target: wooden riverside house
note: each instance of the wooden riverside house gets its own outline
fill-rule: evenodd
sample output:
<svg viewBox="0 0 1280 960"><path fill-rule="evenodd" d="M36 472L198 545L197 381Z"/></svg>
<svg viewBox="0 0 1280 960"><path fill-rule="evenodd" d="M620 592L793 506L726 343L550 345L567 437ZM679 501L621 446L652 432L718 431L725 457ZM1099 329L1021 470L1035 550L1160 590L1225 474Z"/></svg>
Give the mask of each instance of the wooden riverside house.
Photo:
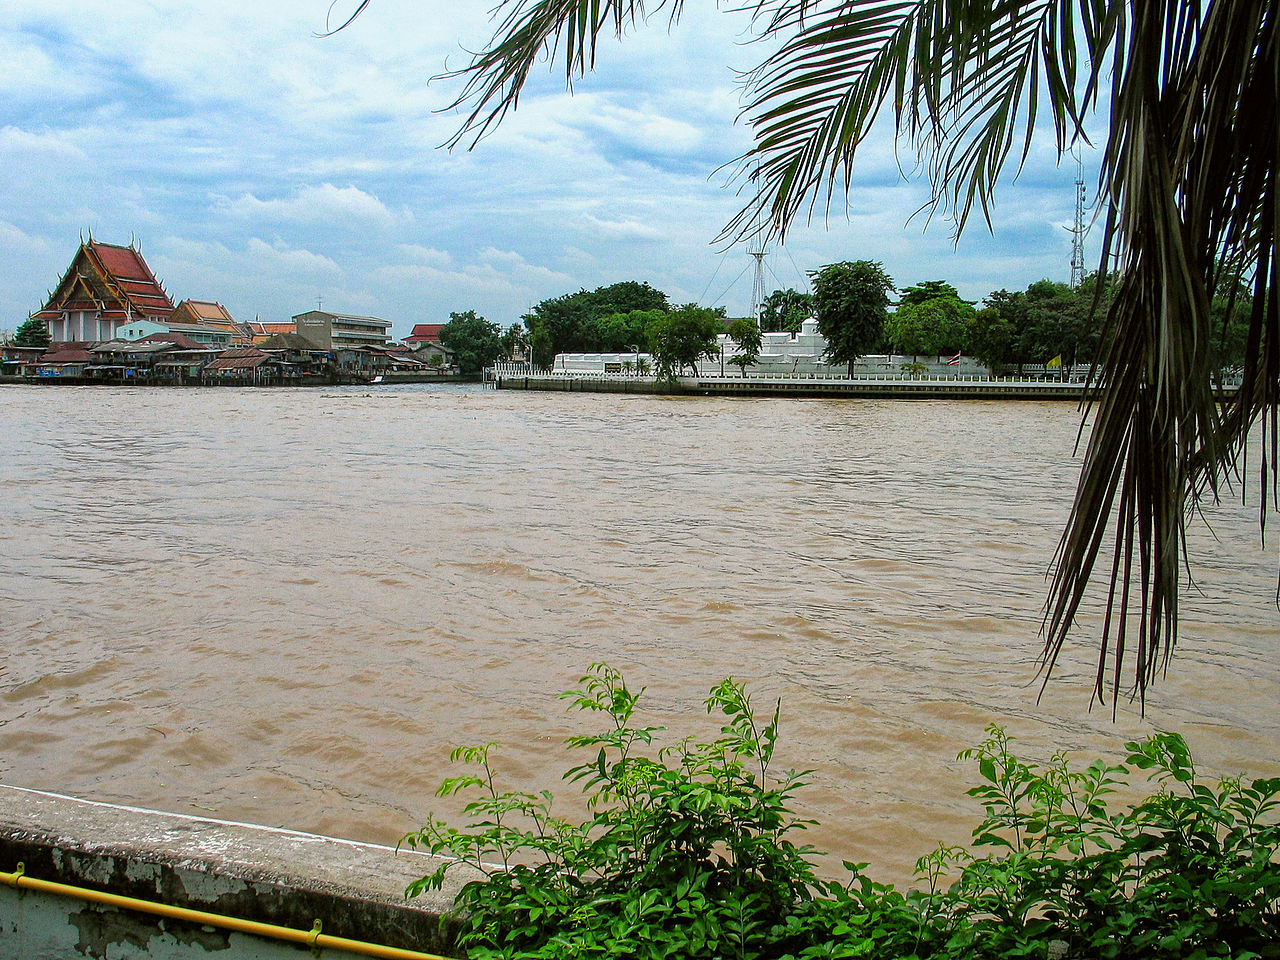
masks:
<svg viewBox="0 0 1280 960"><path fill-rule="evenodd" d="M102 243L90 237L87 242L82 242L70 265L52 292L43 308L31 316L46 322L53 344L70 342L93 343L116 339L119 329L135 320L167 321L174 311L174 304L135 246L122 246Z"/></svg>

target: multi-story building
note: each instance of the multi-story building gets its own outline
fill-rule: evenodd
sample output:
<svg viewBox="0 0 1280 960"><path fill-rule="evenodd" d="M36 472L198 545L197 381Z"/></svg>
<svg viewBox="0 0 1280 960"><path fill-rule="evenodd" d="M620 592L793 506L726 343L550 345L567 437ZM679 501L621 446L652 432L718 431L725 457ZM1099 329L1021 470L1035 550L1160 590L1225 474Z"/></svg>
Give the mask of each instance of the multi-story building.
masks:
<svg viewBox="0 0 1280 960"><path fill-rule="evenodd" d="M88 242L82 242L70 265L51 294L43 308L31 316L46 322L52 342L100 342L117 338L119 329L137 320L163 324L174 311L174 305L136 247L101 243L90 236Z"/></svg>
<svg viewBox="0 0 1280 960"><path fill-rule="evenodd" d="M118 328L116 334L117 338L127 341L135 341L159 334L181 334L200 344L222 347L243 346L251 345L252 339L244 324L236 324L226 309L219 303L207 301L196 301L188 299L181 302L168 319L161 321L135 319L131 322Z"/></svg>
<svg viewBox="0 0 1280 960"><path fill-rule="evenodd" d="M297 332L320 349L335 350L369 346L385 347L389 340L390 322L378 318L340 314L317 310L313 310L293 317Z"/></svg>
<svg viewBox="0 0 1280 960"><path fill-rule="evenodd" d="M169 320L171 331L184 333L197 342L223 345L248 346L252 344L252 336L244 324L237 323L224 305L216 301L205 301L186 299L179 303Z"/></svg>

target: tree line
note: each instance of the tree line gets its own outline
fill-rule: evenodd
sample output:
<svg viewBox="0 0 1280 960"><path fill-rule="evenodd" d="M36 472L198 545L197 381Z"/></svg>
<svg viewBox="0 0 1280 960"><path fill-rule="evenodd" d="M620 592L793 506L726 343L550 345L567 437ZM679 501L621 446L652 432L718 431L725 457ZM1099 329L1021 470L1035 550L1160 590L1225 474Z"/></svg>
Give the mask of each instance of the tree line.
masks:
<svg viewBox="0 0 1280 960"><path fill-rule="evenodd" d="M1098 355L1114 292L1111 280L1094 272L1077 287L1047 279L1035 281L1022 291L995 290L979 304L962 298L952 284L943 280L930 280L897 289L881 263L862 260L829 265L810 273L814 293L776 289L763 303L760 318L762 331L798 331L804 319L814 318L829 345L828 360L850 364L865 354L895 354L917 356L970 355L994 371L1019 370L1025 365L1092 363ZM1246 358L1250 293L1247 288L1225 285L1214 293L1211 304L1215 335L1210 346L1215 370L1243 366ZM896 306L890 304L893 293L899 294Z"/></svg>
<svg viewBox="0 0 1280 960"><path fill-rule="evenodd" d="M535 367L552 367L556 356L563 353L634 353L638 363L642 353L652 357L655 373L668 379L696 366L699 360L717 355L717 337L727 331L745 344L743 356L734 360L745 366L758 357L760 342L754 323L727 320L725 307L704 307L694 303L672 304L666 293L640 281L623 281L589 291L585 289L541 301L506 331L472 312L454 313L441 332L441 343L453 351L463 373L474 372L495 361L523 353Z"/></svg>
<svg viewBox="0 0 1280 960"><path fill-rule="evenodd" d="M831 264L810 272L813 293L788 288L773 291L761 306L758 325L750 318L727 319L725 308L671 303L667 294L645 282L626 281L542 300L506 331L472 312L452 313L440 336L464 372L478 372L482 367L522 352L536 367L551 367L557 354L572 353L649 354L659 376L673 377L719 355L717 337L727 333L736 350L725 361L744 371L759 358L762 332L798 332L806 319L814 318L828 346L825 357L830 363L850 366L867 354L895 354L915 357L968 355L995 371L1019 372L1026 365L1069 366L1092 363L1099 353L1113 286L1099 274L1088 275L1078 287L1042 278L1020 291L996 290L979 303L962 298L954 285L944 280L928 280L898 289L879 261L858 260ZM1217 333L1212 345L1217 369L1243 366L1247 350L1248 289L1222 289L1212 300Z"/></svg>

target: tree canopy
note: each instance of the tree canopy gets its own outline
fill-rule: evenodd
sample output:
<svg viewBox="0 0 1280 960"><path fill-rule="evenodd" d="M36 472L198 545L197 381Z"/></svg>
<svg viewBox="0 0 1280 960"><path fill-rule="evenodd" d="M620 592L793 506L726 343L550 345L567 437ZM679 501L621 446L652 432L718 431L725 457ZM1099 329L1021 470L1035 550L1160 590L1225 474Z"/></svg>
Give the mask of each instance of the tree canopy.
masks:
<svg viewBox="0 0 1280 960"><path fill-rule="evenodd" d="M737 366L745 374L746 368L758 362L763 344L761 329L753 318L736 318L730 325L727 331L728 338L737 346L738 352L728 361Z"/></svg>
<svg viewBox="0 0 1280 960"><path fill-rule="evenodd" d="M943 293L929 298L901 302L895 312L888 317L885 326L885 335L896 352L915 355L924 354L940 355L957 353L967 348L970 324L975 312L973 306L957 296Z"/></svg>
<svg viewBox="0 0 1280 960"><path fill-rule="evenodd" d="M637 344L644 328L642 319L637 328L628 327L628 322L613 319L639 311L667 310L668 295L644 282L624 281L590 291L584 290L541 301L522 318L529 332L535 362L548 367L558 353L607 352L623 352ZM602 318L610 318L610 322L601 327Z"/></svg>
<svg viewBox="0 0 1280 960"><path fill-rule="evenodd" d="M30 318L18 326L12 340L13 346L26 347L49 347L51 340L46 323L42 320L35 318Z"/></svg>
<svg viewBox="0 0 1280 960"><path fill-rule="evenodd" d="M799 332L803 321L811 317L814 311L812 294L802 292L791 288L775 290L767 296L761 305L761 311L759 319L759 329L765 332Z"/></svg>
<svg viewBox="0 0 1280 960"><path fill-rule="evenodd" d="M958 290L949 282L942 280L928 280L900 289L899 305L916 305L937 298L952 298L956 300L961 300Z"/></svg>
<svg viewBox="0 0 1280 960"><path fill-rule="evenodd" d="M594 322L597 344L600 352L609 353L620 353L637 351L642 348L646 341L646 330L649 323L660 313L664 312L661 308L660 309L634 310L624 313L613 313L599 317Z"/></svg>
<svg viewBox="0 0 1280 960"><path fill-rule="evenodd" d="M696 377L698 360L714 358L717 354L717 338L723 331L724 308L701 308L695 304L687 304L670 311L659 312L651 319L646 330L648 344L655 363L658 376L665 379L677 378L687 366Z"/></svg>
<svg viewBox="0 0 1280 960"><path fill-rule="evenodd" d="M440 343L452 352L461 372L465 374L475 374L504 355L505 350L502 332L498 325L478 316L473 309L461 313L451 312L449 321L440 330Z"/></svg>
<svg viewBox="0 0 1280 960"><path fill-rule="evenodd" d="M825 355L830 362L848 364L851 372L853 363L861 356L872 351L882 338L893 281L878 262L859 260L828 265L811 273L819 331L829 344Z"/></svg>

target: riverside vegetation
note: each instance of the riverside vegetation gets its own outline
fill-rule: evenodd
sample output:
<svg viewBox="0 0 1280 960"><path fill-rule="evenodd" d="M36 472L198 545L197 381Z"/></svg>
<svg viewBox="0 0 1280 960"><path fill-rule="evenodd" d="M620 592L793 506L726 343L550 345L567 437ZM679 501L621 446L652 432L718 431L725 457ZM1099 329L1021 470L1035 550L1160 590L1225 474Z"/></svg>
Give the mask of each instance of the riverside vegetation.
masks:
<svg viewBox="0 0 1280 960"><path fill-rule="evenodd" d="M866 864L847 862L844 882L819 878L812 848L796 842L807 823L788 809L806 773L772 774L771 763L779 734L780 704L762 721L743 685L727 679L710 691L705 708L724 722L718 737L706 742L690 737L661 745L662 728L637 724L638 700L617 670L597 663L563 699L606 720L603 732L572 737L566 743L578 759L563 776L586 793L588 816L576 824L551 813L552 793L499 792L489 745L453 751L472 770L444 781L438 795L472 794L463 831L436 819L401 842L451 859L407 888L410 896L438 887L458 863L477 867L485 877L465 885L458 897L459 947L472 957L798 958L1229 957L1280 958L1280 779L1201 781L1183 738L1164 732L1128 744L1125 762L1074 767L1062 753L1041 764L1021 760L1000 728L960 757L975 761L982 782L967 792L986 809L970 850L942 845L916 865L922 888L903 892L866 876ZM1155 791L1122 811L1111 811L1108 797L1140 776Z"/></svg>

